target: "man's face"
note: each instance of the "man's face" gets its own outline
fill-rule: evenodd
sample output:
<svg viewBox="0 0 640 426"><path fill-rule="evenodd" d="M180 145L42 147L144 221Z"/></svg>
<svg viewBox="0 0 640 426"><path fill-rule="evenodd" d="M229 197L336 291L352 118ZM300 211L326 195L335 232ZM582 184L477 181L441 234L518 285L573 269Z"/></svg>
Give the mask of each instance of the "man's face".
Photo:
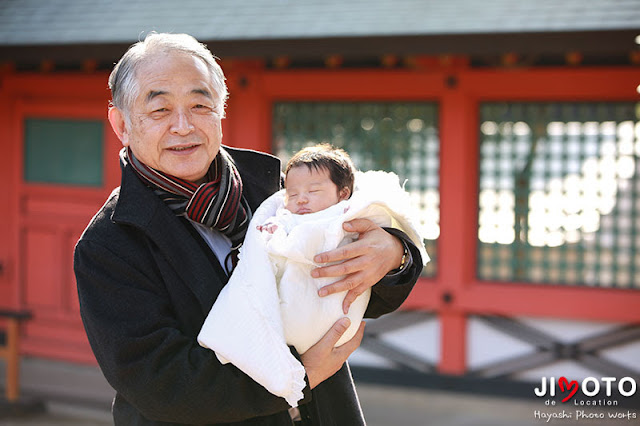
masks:
<svg viewBox="0 0 640 426"><path fill-rule="evenodd" d="M218 153L222 139L221 120L222 111L218 110L218 94L214 91L208 69L200 59L178 52L174 52L149 59L140 65L136 73L139 91L130 110L131 126L127 125L121 111L114 108L110 112L109 116L112 126L124 145L130 147L136 157L148 166L179 178L195 182L202 181L213 159Z"/></svg>
<svg viewBox="0 0 640 426"><path fill-rule="evenodd" d="M329 171L325 169L310 168L304 165L291 168L288 172L285 179L285 208L295 214L305 214L317 212L325 209L349 197L349 190L346 188L339 190L330 177Z"/></svg>

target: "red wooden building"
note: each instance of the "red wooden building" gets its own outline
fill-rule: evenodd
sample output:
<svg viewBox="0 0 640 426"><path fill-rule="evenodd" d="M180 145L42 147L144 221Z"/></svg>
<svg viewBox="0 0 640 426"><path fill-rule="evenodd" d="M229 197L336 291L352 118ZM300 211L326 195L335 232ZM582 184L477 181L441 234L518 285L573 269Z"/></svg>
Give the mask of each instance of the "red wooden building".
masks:
<svg viewBox="0 0 640 426"><path fill-rule="evenodd" d="M356 361L405 371L538 381L556 368L555 374L637 376L640 353L640 6L637 1L475 1L248 1L243 3L185 0L177 7L172 2L6 1L0 6L0 169L0 307L31 310L33 317L22 329L23 354L82 363L94 363L80 320L72 264L73 246L88 221L119 181L118 141L106 121L108 72L127 47L148 30L190 33L206 44L222 61L231 93L224 125L225 144L287 155L305 144L325 140L349 149L359 167L395 170L407 183L422 211L429 234L426 243L433 260L405 306L405 311L373 324Z"/></svg>

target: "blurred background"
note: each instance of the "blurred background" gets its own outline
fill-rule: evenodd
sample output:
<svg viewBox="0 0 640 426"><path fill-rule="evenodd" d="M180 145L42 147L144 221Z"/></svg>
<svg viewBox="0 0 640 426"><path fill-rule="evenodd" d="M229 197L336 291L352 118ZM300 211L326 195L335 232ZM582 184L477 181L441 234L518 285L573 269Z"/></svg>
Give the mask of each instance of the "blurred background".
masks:
<svg viewBox="0 0 640 426"><path fill-rule="evenodd" d="M363 343L350 360L369 424L435 425L532 424L546 421L541 415L570 410L595 408L562 405L557 379L594 382L575 396L582 404L600 400L606 413L640 409L636 383L640 378L640 2L636 0L446 0L334 0L206 1L0 0L0 226L0 349L0 375L6 398L0 407L0 424L34 421L19 415L45 408L70 425L78 412L91 414L76 424L109 424L108 408L112 393L97 368L80 322L71 253L84 227L119 181L118 142L107 121L109 71L129 46L152 31L190 33L219 57L231 90L224 127L224 144L270 152L285 160L305 145L327 142L347 150L360 170L381 169L398 173L420 211L431 261L410 297L399 312L369 322ZM614 377L612 392L606 395L604 377ZM544 382L550 387L539 396L535 392ZM71 418L62 407L73 407Z"/></svg>

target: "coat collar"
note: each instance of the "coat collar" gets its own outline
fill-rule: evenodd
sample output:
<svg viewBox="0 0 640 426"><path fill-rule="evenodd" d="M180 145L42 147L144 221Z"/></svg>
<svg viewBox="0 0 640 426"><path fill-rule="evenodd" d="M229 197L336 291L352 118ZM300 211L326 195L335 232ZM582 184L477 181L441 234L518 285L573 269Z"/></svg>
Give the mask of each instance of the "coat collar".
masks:
<svg viewBox="0 0 640 426"><path fill-rule="evenodd" d="M217 295L224 285L223 278L219 277L216 270L197 242L178 218L137 176L129 164L122 167L122 178L120 192L112 217L114 222L135 227L145 234L155 245L160 253L174 269L178 275L196 296L206 316L213 302L212 295Z"/></svg>
<svg viewBox="0 0 640 426"><path fill-rule="evenodd" d="M132 226L141 230L148 238L154 242L160 251L199 300L205 314L209 311L212 302L211 294L217 295L225 284L198 243L171 210L139 179L130 165L122 164L122 178L119 196L111 218L114 222ZM233 157L243 180L244 194L253 212L265 198L280 188L280 161L272 156L252 151L225 147Z"/></svg>
<svg viewBox="0 0 640 426"><path fill-rule="evenodd" d="M251 150L224 146L227 152L231 155L242 178L243 184L243 193L249 204L252 211L255 211L262 201L267 197L279 190L281 185L281 166L280 161L277 157L264 153Z"/></svg>

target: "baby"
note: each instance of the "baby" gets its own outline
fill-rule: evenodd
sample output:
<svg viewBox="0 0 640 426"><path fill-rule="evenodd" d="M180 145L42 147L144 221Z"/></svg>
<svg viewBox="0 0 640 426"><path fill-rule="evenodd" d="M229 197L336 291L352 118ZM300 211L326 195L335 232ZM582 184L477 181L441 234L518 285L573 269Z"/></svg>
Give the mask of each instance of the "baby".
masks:
<svg viewBox="0 0 640 426"><path fill-rule="evenodd" d="M335 148L328 144L321 144L311 147L305 148L294 155L287 164L285 170L285 188L284 209L292 214L303 215L317 212L350 198L353 191L355 168L348 154L343 149ZM273 234L278 227L278 216L264 224L257 226L258 230ZM287 214L279 210L280 220L286 220Z"/></svg>
<svg viewBox="0 0 640 426"><path fill-rule="evenodd" d="M283 204L264 224L255 226L259 230L268 234L264 237L278 286L280 305L285 338L288 344L293 345L300 354L305 352L343 315L342 302L346 293L342 292L322 298L316 295L320 286L334 282L336 278L321 280L311 278L311 269L318 267L311 260L315 254L323 251L326 241L314 235L311 225L334 223L341 225L343 213L349 211L348 200L353 193L356 170L348 154L343 150L327 144L320 144L300 150L288 162L285 168L285 190ZM351 320L351 325L338 342L337 347L350 339L357 331L370 297L370 289L359 296L346 314ZM356 239L357 234L347 234L338 244L342 246ZM322 216L313 214L323 212Z"/></svg>
<svg viewBox="0 0 640 426"><path fill-rule="evenodd" d="M318 290L340 279L336 277L312 278L311 271L319 266L313 260L318 253L327 252L357 239L359 234L344 231L343 223L354 219L365 218L382 227L392 227L405 232L420 252L422 265L428 261L419 224L419 215L412 209L409 195L401 186L396 174L379 171L357 172L346 152L324 144L304 149L293 156L285 168L285 188L266 199L255 212L242 247L237 265L206 319L198 338L200 344L215 351L221 363L230 362L274 394L285 398L293 408L303 396L302 390L305 386L305 369L291 351L291 345L301 355L322 338L335 322L346 315L352 323L335 346L341 345L353 337L358 330L371 296L371 288L364 292L350 305L347 314L342 309L347 291L319 297ZM405 251L408 259L411 252Z"/></svg>

